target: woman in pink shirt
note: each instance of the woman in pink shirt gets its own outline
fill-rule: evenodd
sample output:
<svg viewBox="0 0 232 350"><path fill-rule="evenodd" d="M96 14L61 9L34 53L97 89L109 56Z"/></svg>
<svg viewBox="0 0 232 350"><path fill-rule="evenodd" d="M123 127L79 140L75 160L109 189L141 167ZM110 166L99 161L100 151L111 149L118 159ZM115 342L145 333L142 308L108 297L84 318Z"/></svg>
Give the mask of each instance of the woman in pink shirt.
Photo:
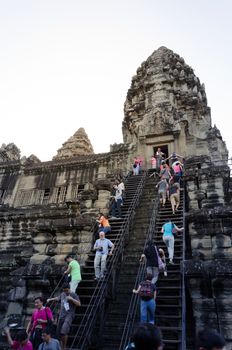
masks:
<svg viewBox="0 0 232 350"><path fill-rule="evenodd" d="M53 321L53 317L51 309L48 307L44 307L43 304L43 300L41 297L37 297L34 299L35 305L35 310L33 311L31 319L27 327L27 331L30 335L30 339L33 345L33 350L37 350L39 346L42 342L42 330L46 328L49 319Z"/></svg>
<svg viewBox="0 0 232 350"><path fill-rule="evenodd" d="M24 330L19 331L16 336L16 340L12 340L10 333L10 331L8 327L5 327L4 330L7 337L8 342L12 349L19 350L33 350L33 347L31 342L29 341L27 332Z"/></svg>

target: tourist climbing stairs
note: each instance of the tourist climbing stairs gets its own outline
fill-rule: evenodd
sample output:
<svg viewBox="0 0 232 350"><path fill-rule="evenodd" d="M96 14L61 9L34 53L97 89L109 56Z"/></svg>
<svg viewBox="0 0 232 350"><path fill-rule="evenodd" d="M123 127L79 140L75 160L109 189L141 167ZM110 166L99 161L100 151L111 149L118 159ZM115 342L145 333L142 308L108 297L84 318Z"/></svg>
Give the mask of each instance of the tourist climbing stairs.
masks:
<svg viewBox="0 0 232 350"><path fill-rule="evenodd" d="M108 301L113 298L114 290L114 285L118 269L122 260L123 250L130 233L133 220L134 219L135 209L139 202L140 197L142 193L146 177L146 173L136 176L130 176L127 181L126 186L125 197L122 208L122 218L118 219L110 220L112 231L105 236L110 239L115 245L115 249L112 257L108 257L106 277L98 281L94 281L94 259L95 255L94 251L90 252L84 267L82 269L82 280L78 287L77 292L81 301L81 307L76 309L76 317L71 327L71 331L69 336L68 349L87 349L95 343L99 344L99 336L103 323Z"/></svg>
<svg viewBox="0 0 232 350"><path fill-rule="evenodd" d="M162 239L162 235L161 230L162 226L169 217L174 224L180 228L184 226L183 217L184 200L183 195L183 191L181 191L180 198L180 206L177 212L173 216L170 202L167 202L165 209L160 205L156 221L154 242L158 247L164 249L167 260L167 276L165 277L163 273L160 273L157 285L157 298L156 319L156 323L160 328L162 332L166 350L184 350L184 336L182 327L184 326L185 300L184 295L184 282L181 268L184 254L184 243L183 241L184 233L180 232L175 234L174 258L172 266L169 262L167 249Z"/></svg>
<svg viewBox="0 0 232 350"><path fill-rule="evenodd" d="M161 330L166 350L185 350L185 295L183 265L185 246L184 233L177 233L175 238L174 263L173 265L169 263L167 248L162 239L161 229L166 220L170 218L174 224L180 228L184 226L184 191L181 189L180 198L180 205L176 214L172 215L171 203L167 200L165 207L155 202L146 241L151 238L158 248L162 248L165 252L167 264L167 277L161 271L157 283L157 288L156 309L155 316L155 323ZM131 299L122 339L119 349L123 350L129 341L135 325L139 323L139 297L134 295ZM145 264L140 265L137 276L135 279L134 288L137 288L139 281L143 280L145 276Z"/></svg>
<svg viewBox="0 0 232 350"><path fill-rule="evenodd" d="M122 266L121 267L120 273L116 287L115 298L108 309L103 329L101 343L98 345L98 349L107 350L118 350L120 345L122 335L127 315L128 308L132 294L132 290L134 286L134 280L138 270L139 262L143 249L144 242L149 224L154 199L158 191L154 188L156 183L153 177L147 179L146 183L140 203L136 211L131 236L124 253Z"/></svg>

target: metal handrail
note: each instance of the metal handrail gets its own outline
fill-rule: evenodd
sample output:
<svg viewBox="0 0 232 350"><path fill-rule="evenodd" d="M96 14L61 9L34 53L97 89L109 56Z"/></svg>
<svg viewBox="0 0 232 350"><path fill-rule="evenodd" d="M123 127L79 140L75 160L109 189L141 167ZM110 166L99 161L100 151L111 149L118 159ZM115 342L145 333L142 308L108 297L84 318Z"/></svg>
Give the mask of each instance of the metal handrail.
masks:
<svg viewBox="0 0 232 350"><path fill-rule="evenodd" d="M186 304L185 285L185 245L186 247L185 240L185 199L186 201L185 194L185 181L183 184L183 224L184 230L182 236L183 243L181 272L182 274L182 283L181 281L182 287L182 308L181 327L182 331L181 338L181 345L180 350L185 350L186 348Z"/></svg>
<svg viewBox="0 0 232 350"><path fill-rule="evenodd" d="M130 229L135 213L135 209L137 206L144 187L145 182L147 173L145 171L142 176L139 184L135 193L131 204L128 210L122 226L120 230L117 235L115 242L115 252L109 262L107 269L107 273L103 281L98 281L95 289L85 313L80 324L70 347L70 349L79 349L83 350L90 343L90 339L96 319L100 309L104 302L104 298L106 294L108 287L108 282L118 264L120 260L121 255L123 251L124 244Z"/></svg>
<svg viewBox="0 0 232 350"><path fill-rule="evenodd" d="M59 289L61 291L63 285L65 284L64 279L64 275L63 273L58 283L55 288L50 295L48 299L51 299ZM53 302L49 303L49 306L52 312L54 313L54 312L57 307L57 302L55 301L51 301ZM91 226L90 231L91 233L92 231L94 236L94 229L96 222L97 221L94 221ZM45 307L47 304L46 302Z"/></svg>
<svg viewBox="0 0 232 350"><path fill-rule="evenodd" d="M120 345L119 350L123 350L128 344L130 340L135 321L135 319L137 312L139 303L139 299L138 295L133 293L131 299L130 304L128 310L127 316L124 327L121 341ZM145 241L143 251L144 251L148 241L152 239L154 235L156 222L156 215L159 202L157 199L154 203L153 209L152 210L151 217ZM146 265L144 263L140 263L134 285L134 289L136 289L138 285L144 277L146 269ZM157 198L157 193L156 196Z"/></svg>

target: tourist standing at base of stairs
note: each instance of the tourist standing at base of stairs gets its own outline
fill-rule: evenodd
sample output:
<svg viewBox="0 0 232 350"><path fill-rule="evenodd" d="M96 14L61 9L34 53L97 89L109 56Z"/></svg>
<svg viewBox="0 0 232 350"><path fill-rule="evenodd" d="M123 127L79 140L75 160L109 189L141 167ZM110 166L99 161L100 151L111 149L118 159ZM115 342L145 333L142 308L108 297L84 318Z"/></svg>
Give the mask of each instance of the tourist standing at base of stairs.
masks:
<svg viewBox="0 0 232 350"><path fill-rule="evenodd" d="M151 240L148 242L143 254L141 255L140 262L144 262L144 258L146 258L146 273L152 275L152 283L155 284L157 282L159 274L158 260L157 253L157 249L156 247Z"/></svg>
<svg viewBox="0 0 232 350"><path fill-rule="evenodd" d="M112 255L114 249L114 245L109 239L105 238L105 234L102 230L99 234L99 239L97 239L95 243L93 248L96 252L94 262L95 276L95 280L99 280L99 279L104 277L104 275L106 268L106 263L107 257L108 255ZM111 248L110 250L109 252L109 248Z"/></svg>
<svg viewBox="0 0 232 350"><path fill-rule="evenodd" d="M124 349L127 350L133 350L131 349L140 350L162 350L163 348L161 332L160 332L159 328L149 323L143 323L136 327L134 331L131 340L133 341Z"/></svg>
<svg viewBox="0 0 232 350"><path fill-rule="evenodd" d="M63 273L66 275L71 275L71 282L69 283L71 292L74 293L75 293L79 283L81 280L82 279L81 276L80 266L78 262L74 259L72 255L68 255L65 257L65 261L68 263L68 267L67 270Z"/></svg>
<svg viewBox="0 0 232 350"><path fill-rule="evenodd" d="M173 264L174 249L175 238L174 240L174 234L172 233L184 231L183 230L183 228L179 228L173 223L172 223L171 219L167 219L166 223L162 226L161 232L163 233L163 240L166 246L167 246L169 257L169 263L172 264Z"/></svg>
<svg viewBox="0 0 232 350"><path fill-rule="evenodd" d="M209 330L203 330L199 332L197 338L197 350L225 350L226 343L224 339L220 334L215 331Z"/></svg>
<svg viewBox="0 0 232 350"><path fill-rule="evenodd" d="M152 276L151 274L147 274L146 279L139 284L138 289L133 289L132 293L139 294L140 300L140 322L143 323L147 322L153 324L155 323L156 295L156 287L152 282Z"/></svg>
<svg viewBox="0 0 232 350"><path fill-rule="evenodd" d="M76 293L72 293L70 290L70 286L66 283L63 287L63 291L60 295L60 296L48 299L47 298L47 303L54 301L62 303L61 304L61 308L58 321L57 328L57 333L61 339L61 346L62 350L65 350L66 348L68 337L68 333L69 335L71 325L75 317L75 312L76 306L81 306L81 303L79 298Z"/></svg>

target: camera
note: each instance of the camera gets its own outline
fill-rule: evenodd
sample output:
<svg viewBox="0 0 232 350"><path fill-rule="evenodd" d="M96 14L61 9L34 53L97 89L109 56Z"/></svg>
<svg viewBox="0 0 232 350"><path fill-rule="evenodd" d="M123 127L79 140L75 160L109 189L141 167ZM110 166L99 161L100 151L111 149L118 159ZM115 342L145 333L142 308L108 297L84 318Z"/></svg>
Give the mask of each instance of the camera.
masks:
<svg viewBox="0 0 232 350"><path fill-rule="evenodd" d="M103 251L103 247L101 246L97 249L101 252Z"/></svg>

